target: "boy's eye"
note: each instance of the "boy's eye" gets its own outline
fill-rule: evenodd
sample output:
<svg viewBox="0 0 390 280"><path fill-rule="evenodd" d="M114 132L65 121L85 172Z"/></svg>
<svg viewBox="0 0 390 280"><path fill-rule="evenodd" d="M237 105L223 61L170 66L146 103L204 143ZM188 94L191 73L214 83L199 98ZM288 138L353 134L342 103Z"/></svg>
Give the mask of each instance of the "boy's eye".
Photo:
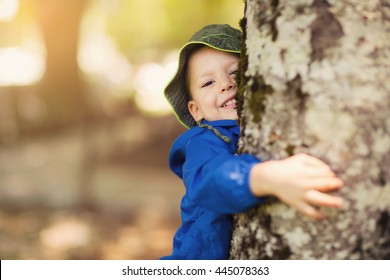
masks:
<svg viewBox="0 0 390 280"><path fill-rule="evenodd" d="M230 75L237 75L238 74L238 70L235 70L231 72Z"/></svg>
<svg viewBox="0 0 390 280"><path fill-rule="evenodd" d="M209 86L214 82L211 81L209 81L205 83L202 85L202 88Z"/></svg>

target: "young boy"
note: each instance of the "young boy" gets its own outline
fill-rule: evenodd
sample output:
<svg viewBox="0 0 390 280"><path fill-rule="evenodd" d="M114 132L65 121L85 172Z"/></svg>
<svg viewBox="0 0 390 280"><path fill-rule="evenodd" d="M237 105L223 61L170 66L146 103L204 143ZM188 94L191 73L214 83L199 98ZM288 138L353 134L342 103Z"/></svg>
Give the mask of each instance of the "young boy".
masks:
<svg viewBox="0 0 390 280"><path fill-rule="evenodd" d="M240 130L237 124L236 101L235 102L236 88L235 77L237 73L241 40L241 32L227 25L209 25L198 31L180 51L178 71L165 90L165 94L180 122L190 129L181 135L173 144L169 158L170 167L174 173L183 179L186 191L181 203L182 225L175 234L172 255L161 259L227 259L229 254L232 226L231 214L244 211L266 201L268 196L273 196L309 216L318 219L325 217L315 206L341 207L342 199L326 193L342 187L342 181L336 177L327 165L318 159L304 154L296 155L283 160L274 160L261 163L255 156L247 154L235 155Z"/></svg>

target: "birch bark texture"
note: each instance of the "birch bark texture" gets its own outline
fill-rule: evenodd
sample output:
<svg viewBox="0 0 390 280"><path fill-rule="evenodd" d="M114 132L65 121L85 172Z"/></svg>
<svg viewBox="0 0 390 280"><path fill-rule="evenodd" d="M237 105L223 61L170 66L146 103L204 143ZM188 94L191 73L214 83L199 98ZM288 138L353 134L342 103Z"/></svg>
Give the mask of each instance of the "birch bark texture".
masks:
<svg viewBox="0 0 390 280"><path fill-rule="evenodd" d="M327 219L318 222L306 217L279 201L272 201L248 212L236 215L231 250L231 259L390 259L390 253L390 0L305 0L246 0L245 16L241 23L244 33L243 57L241 66L243 70L238 94L242 133L238 152L255 154L263 160L280 159L302 152L316 156L328 164L346 185L336 194L344 198L345 202L341 210L324 209Z"/></svg>

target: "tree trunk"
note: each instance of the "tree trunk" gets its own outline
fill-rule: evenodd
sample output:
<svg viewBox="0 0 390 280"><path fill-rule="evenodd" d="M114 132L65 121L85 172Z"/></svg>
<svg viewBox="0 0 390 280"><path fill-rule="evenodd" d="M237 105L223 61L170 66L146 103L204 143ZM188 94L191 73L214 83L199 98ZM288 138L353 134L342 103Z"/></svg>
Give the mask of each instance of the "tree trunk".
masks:
<svg viewBox="0 0 390 280"><path fill-rule="evenodd" d="M346 200L341 210L324 209L327 219L316 221L308 218L282 203L275 200L243 214L236 215L231 252L231 259L390 259L390 251L390 54L390 1L325 0L290 1L286 0L246 0L245 17L242 21L245 41L241 68L246 70L241 80L239 94L242 133L239 152L256 154L261 160L280 159L302 152L316 156L328 164L344 182L344 188L336 193Z"/></svg>

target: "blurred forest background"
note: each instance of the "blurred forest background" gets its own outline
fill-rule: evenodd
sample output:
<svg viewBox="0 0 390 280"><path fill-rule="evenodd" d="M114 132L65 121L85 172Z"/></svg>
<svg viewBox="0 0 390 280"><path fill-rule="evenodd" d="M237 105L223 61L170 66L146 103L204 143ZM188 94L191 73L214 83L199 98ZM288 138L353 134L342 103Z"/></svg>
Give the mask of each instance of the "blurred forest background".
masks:
<svg viewBox="0 0 390 280"><path fill-rule="evenodd" d="M209 23L228 23L235 27L243 16L244 4L241 0L0 0L0 259L155 259L170 253L173 235L180 223L179 203L184 191L181 181L168 169L167 158L172 141L184 130L176 120L163 96L163 88L176 69L178 49L196 30Z"/></svg>

